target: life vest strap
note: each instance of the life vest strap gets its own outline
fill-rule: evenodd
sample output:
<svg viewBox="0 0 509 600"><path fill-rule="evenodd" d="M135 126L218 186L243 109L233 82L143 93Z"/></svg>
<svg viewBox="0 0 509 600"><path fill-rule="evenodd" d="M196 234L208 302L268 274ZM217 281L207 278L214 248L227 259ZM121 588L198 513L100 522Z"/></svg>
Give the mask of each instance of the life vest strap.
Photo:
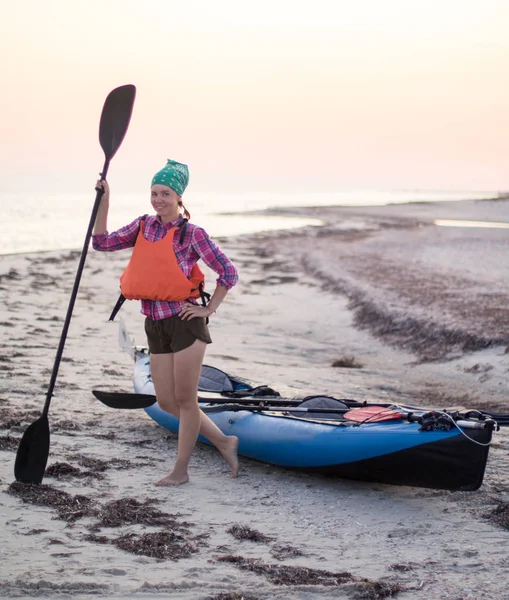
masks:
<svg viewBox="0 0 509 600"><path fill-rule="evenodd" d="M120 294L110 316L108 320L110 321L114 321L114 319L126 300L123 294ZM200 298L202 306L206 307L212 295L204 291L203 283L202 282L199 287ZM210 318L206 317L206 323L208 324Z"/></svg>
<svg viewBox="0 0 509 600"><path fill-rule="evenodd" d="M199 283L199 291L200 297L202 304L203 307L206 307L208 302L210 301L211 296L212 295L204 291L204 282ZM209 322L209 317L206 317L206 324L210 323Z"/></svg>
<svg viewBox="0 0 509 600"><path fill-rule="evenodd" d="M126 300L126 299L123 295L121 293L114 307L108 320L112 322L119 311Z"/></svg>

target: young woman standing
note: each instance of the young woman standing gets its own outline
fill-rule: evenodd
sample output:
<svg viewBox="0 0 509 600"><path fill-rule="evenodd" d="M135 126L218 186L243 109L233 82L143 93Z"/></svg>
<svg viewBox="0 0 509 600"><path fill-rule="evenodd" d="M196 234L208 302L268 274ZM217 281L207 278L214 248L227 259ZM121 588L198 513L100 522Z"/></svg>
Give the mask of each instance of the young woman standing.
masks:
<svg viewBox="0 0 509 600"><path fill-rule="evenodd" d="M178 452L176 462L170 473L155 483L167 487L189 482L188 466L199 432L215 445L229 464L231 477L238 475L237 438L223 434L198 407L198 385L207 344L212 343L206 321L217 309L230 289L237 283L238 273L232 262L210 238L205 230L189 222L190 215L183 205L182 196L188 184L189 175L187 166L169 159L166 165L154 175L151 184L151 203L156 215L145 215L112 233L108 233L107 226L110 192L107 182L103 180L97 183L104 191L94 229L93 246L96 251L113 251L135 246L130 262L121 279L121 288L125 298L141 299L141 311L145 316L145 327L150 355L151 373L158 403L162 409L179 418ZM200 257L218 276L215 290L206 307L197 304L201 274L196 265Z"/></svg>

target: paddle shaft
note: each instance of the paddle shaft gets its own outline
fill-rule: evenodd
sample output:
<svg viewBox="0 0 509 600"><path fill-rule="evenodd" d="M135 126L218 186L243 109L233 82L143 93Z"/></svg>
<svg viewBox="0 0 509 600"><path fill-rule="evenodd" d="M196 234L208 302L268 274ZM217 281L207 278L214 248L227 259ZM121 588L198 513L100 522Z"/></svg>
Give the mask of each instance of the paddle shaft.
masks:
<svg viewBox="0 0 509 600"><path fill-rule="evenodd" d="M297 412L302 413L333 414L345 414L353 409L349 407L343 408L312 408L296 406L276 406L242 405L222 403L216 406L199 406L205 412L234 411L244 411L242 410L257 412L278 412L293 413ZM394 412L388 409L382 408L378 414L386 414L392 416ZM401 413L397 412L404 417L412 416L414 413Z"/></svg>
<svg viewBox="0 0 509 600"><path fill-rule="evenodd" d="M86 235L72 291L58 347L42 413L42 418L47 416L59 369L74 307L78 292L93 229L104 191L98 188ZM106 157L101 174L101 179L105 179L109 168L110 159Z"/></svg>
<svg viewBox="0 0 509 600"><path fill-rule="evenodd" d="M224 404L229 403L243 405L243 404L264 406L268 404L272 406L295 406L300 404L310 398L282 398L266 396L256 397L234 398L230 397L227 393L223 398L216 398L209 397L199 390L198 395L199 401L208 404ZM334 398L333 399L346 404L348 408L359 408L364 406L366 404L348 399Z"/></svg>

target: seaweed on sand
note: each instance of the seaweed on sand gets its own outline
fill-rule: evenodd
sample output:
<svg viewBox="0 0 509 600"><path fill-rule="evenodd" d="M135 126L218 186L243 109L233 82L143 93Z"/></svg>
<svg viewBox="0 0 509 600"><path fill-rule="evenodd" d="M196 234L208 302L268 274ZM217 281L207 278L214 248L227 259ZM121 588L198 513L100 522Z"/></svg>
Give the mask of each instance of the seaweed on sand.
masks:
<svg viewBox="0 0 509 600"><path fill-rule="evenodd" d="M82 517L95 515L97 509L94 507L92 499L81 494L73 496L68 493L45 484L27 484L19 482L12 482L7 491L8 493L18 497L25 503L54 508L57 512L58 518L71 523Z"/></svg>
<svg viewBox="0 0 509 600"><path fill-rule="evenodd" d="M231 534L236 539L241 541L246 540L262 543L269 543L275 540L275 538L262 533L245 525L234 524L227 529L227 533ZM304 553L300 550L292 546L279 544L275 543L270 551L273 556L278 560L282 560L299 556L304 556Z"/></svg>
<svg viewBox="0 0 509 600"><path fill-rule="evenodd" d="M509 502L501 502L495 509L484 515L487 520L505 529L509 529Z"/></svg>
<svg viewBox="0 0 509 600"><path fill-rule="evenodd" d="M340 572L334 573L329 571L304 567L298 567L274 564L266 564L260 559L245 558L241 556L228 555L216 558L220 562L225 562L233 564L241 569L264 575L274 584L279 585L313 585L336 586L346 583L356 582L360 579L347 572Z"/></svg>
<svg viewBox="0 0 509 600"><path fill-rule="evenodd" d="M122 499L112 501L100 508L97 515L99 519L98 523L93 527L118 527L128 524L136 524L178 527L181 529L187 529L189 524L185 523L177 524L176 517L181 517L180 513L175 515L163 512L157 509L152 506L157 500L147 499L143 503L133 498L120 498Z"/></svg>
<svg viewBox="0 0 509 600"><path fill-rule="evenodd" d="M83 478L87 478L104 479L104 475L100 472L93 469L82 470L70 464L63 462L58 462L51 464L46 470L44 475L58 479L63 479L72 477Z"/></svg>
<svg viewBox="0 0 509 600"><path fill-rule="evenodd" d="M270 551L276 560L281 561L286 559L306 555L300 550L290 545L286 545L276 544Z"/></svg>
<svg viewBox="0 0 509 600"><path fill-rule="evenodd" d="M123 550L133 554L155 558L162 560L178 560L182 558L187 558L199 551L198 547L193 544L182 535L173 531L158 531L160 532L147 533L140 535L132 533L121 536L117 538L110 539L104 536L99 536L92 534L85 537L88 541L106 544L111 544Z"/></svg>
<svg viewBox="0 0 509 600"><path fill-rule="evenodd" d="M52 477L59 479L69 477L82 477L86 476L85 472L67 463L61 462L57 462L52 464L47 468L45 472L45 476Z"/></svg>
<svg viewBox="0 0 509 600"><path fill-rule="evenodd" d="M69 419L65 419L57 422L53 424L52 429L55 432L80 431L81 427L74 421Z"/></svg>
<svg viewBox="0 0 509 600"><path fill-rule="evenodd" d="M19 439L12 436L6 435L8 436L0 436L0 450L9 451L14 451L18 448L19 444Z"/></svg>
<svg viewBox="0 0 509 600"><path fill-rule="evenodd" d="M399 592L406 591L407 588L397 582L364 581L366 582L360 582L357 586L358 590L354 597L359 600L383 600L386 598L394 598Z"/></svg>
<svg viewBox="0 0 509 600"><path fill-rule="evenodd" d="M88 541L104 544L110 544L131 553L161 559L168 559L177 560L181 558L187 558L199 550L193 542L199 538L188 535L192 523L176 521L180 514L169 514L152 507L156 500L148 499L142 502L132 498L125 498L111 501L95 512L99 520L89 528L91 533L84 538ZM132 524L164 527L163 531L140 534L130 533L114 538L95 534L102 527L119 527Z"/></svg>
<svg viewBox="0 0 509 600"><path fill-rule="evenodd" d="M339 358L332 361L331 366L335 368L351 368L356 369L361 368L364 366L359 362L352 356L344 356Z"/></svg>
<svg viewBox="0 0 509 600"><path fill-rule="evenodd" d="M87 478L104 479L103 472L110 468L126 468L134 466L130 461L119 459L113 459L109 461L84 457L78 455L71 458L77 461L80 466L85 467L84 470L65 462L57 462L50 465L46 470L45 475L53 478L62 479L73 477L82 478Z"/></svg>
<svg viewBox="0 0 509 600"><path fill-rule="evenodd" d="M26 425L33 421L33 419L40 416L40 410L36 410L26 411L19 413L15 416L12 415L12 409L2 408L0 411L0 429L14 429L18 428L22 429Z"/></svg>
<svg viewBox="0 0 509 600"><path fill-rule="evenodd" d="M228 528L227 533L229 533L238 540L250 540L250 541L266 543L271 541L275 538L272 538L245 525L234 524Z"/></svg>
<svg viewBox="0 0 509 600"><path fill-rule="evenodd" d="M72 459L77 461L79 465L95 472L102 472L110 468L115 468L122 469L134 466L129 460L115 458L106 460L88 457L78 454L71 456Z"/></svg>
<svg viewBox="0 0 509 600"><path fill-rule="evenodd" d="M9 281L12 280L21 280L22 276L16 269L12 268L6 273L0 274L0 282L1 282L5 279Z"/></svg>
<svg viewBox="0 0 509 600"><path fill-rule="evenodd" d="M183 535L172 531L160 531L162 532L146 533L138 536L132 533L117 538L113 543L118 547L134 554L152 557L162 559L171 559L176 560L189 557L198 551L197 547L189 542Z"/></svg>
<svg viewBox="0 0 509 600"><path fill-rule="evenodd" d="M373 581L366 578L358 577L348 572L331 572L325 570L274 564L266 564L260 559L250 559L239 556L229 555L217 558L217 561L231 563L241 569L250 571L260 575L264 575L273 585L284 585L288 586L303 585L339 586L348 585L357 600L383 600L387 598L394 597L400 592L406 589L400 582L387 582Z"/></svg>
<svg viewBox="0 0 509 600"><path fill-rule="evenodd" d="M117 436L115 432L111 431L104 433L97 433L91 434L91 437L99 439L112 440L116 439Z"/></svg>

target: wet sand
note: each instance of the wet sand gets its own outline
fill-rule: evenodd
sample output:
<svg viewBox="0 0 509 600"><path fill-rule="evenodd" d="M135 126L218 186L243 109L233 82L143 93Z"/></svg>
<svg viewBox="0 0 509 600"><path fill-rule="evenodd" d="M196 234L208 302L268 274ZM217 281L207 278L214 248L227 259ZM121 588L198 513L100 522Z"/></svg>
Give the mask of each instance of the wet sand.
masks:
<svg viewBox="0 0 509 600"><path fill-rule="evenodd" d="M46 597L164 598L222 600L352 598L449 599L509 598L504 588L509 566L509 436L506 428L495 434L484 483L477 492L447 492L307 476L241 458L241 474L235 481L228 478L228 467L214 449L199 444L193 458L190 484L176 488L157 488L152 483L167 472L176 454L176 438L152 422L143 411L111 410L94 400L92 388L131 392L132 360L117 345L117 325L106 321L118 295L118 279L129 253L100 254L90 251L49 414L52 437L48 468L42 488L13 484L13 464L19 436L41 413L80 253L69 251L0 257L0 505L1 525L0 596L21 598ZM239 268L241 279L211 321L212 343L205 362L293 396L320 393L363 400L488 408L509 412L509 229L436 227L433 219L509 222L509 201L484 201L350 208L292 209L291 214L319 216L325 223L322 227L220 240ZM128 302L120 312L137 344L144 345L143 322L137 302Z"/></svg>

